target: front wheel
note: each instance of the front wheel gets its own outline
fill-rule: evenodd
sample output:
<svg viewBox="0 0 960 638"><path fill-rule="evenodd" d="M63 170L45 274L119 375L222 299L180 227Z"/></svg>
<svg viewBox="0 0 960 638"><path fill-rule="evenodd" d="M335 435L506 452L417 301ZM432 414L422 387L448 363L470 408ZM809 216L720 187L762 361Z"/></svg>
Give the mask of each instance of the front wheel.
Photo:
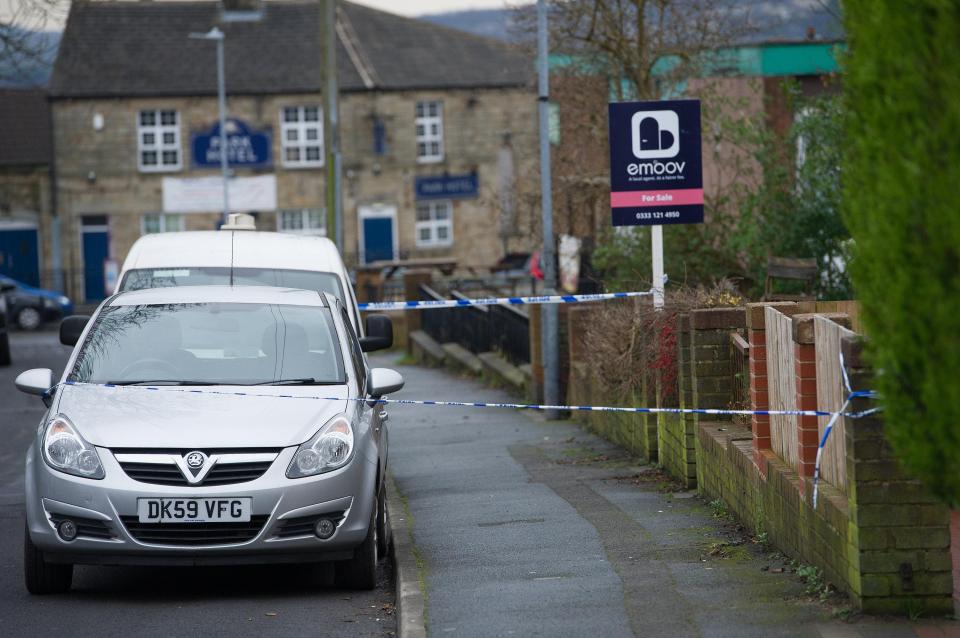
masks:
<svg viewBox="0 0 960 638"><path fill-rule="evenodd" d="M25 525L24 534L24 571L26 588L31 594L40 595L62 593L68 592L72 584L73 564L63 564L49 563L45 560L42 552L33 544L28 530Z"/></svg>
<svg viewBox="0 0 960 638"><path fill-rule="evenodd" d="M376 574L379 557L378 552L378 538L377 527L378 499L374 500L368 532L363 542L355 551L353 559L336 563L336 582L340 586L352 589L365 590L373 590L376 586Z"/></svg>
<svg viewBox="0 0 960 638"><path fill-rule="evenodd" d="M24 307L17 313L17 323L20 328L24 330L35 330L42 324L42 318L40 312L36 309L32 307Z"/></svg>

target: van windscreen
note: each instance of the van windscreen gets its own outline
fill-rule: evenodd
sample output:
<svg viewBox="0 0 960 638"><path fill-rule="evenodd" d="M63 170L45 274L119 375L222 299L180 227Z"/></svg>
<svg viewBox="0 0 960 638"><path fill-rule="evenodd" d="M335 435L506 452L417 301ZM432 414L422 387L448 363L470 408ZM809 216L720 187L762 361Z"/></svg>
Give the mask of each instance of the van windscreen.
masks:
<svg viewBox="0 0 960 638"><path fill-rule="evenodd" d="M172 267L160 268L133 269L125 272L119 291L125 291L180 286L217 285L229 285L231 281L230 267ZM258 268L233 268L233 284L243 286L266 286L313 290L332 294L338 298L345 307L349 307L338 277L334 273L311 271Z"/></svg>

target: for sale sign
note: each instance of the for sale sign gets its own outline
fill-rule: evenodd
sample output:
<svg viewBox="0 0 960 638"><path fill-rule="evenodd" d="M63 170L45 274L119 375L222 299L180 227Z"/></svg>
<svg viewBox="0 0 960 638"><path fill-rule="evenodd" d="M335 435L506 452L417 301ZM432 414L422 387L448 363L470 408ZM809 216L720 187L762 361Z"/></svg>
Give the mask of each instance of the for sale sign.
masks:
<svg viewBox="0 0 960 638"><path fill-rule="evenodd" d="M672 100L670 101L615 103L609 104L609 135L611 158L611 205L613 226L679 224L702 223L704 217L701 144L700 102L696 100Z"/></svg>

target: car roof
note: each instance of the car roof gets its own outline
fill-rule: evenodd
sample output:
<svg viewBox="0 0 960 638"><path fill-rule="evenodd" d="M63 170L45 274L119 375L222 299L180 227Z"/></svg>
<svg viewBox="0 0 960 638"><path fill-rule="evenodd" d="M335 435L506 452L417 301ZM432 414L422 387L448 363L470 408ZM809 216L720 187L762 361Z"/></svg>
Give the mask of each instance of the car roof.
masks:
<svg viewBox="0 0 960 638"><path fill-rule="evenodd" d="M119 293L110 299L107 306L201 303L211 302L218 303L244 303L315 306L323 307L327 305L323 295L315 291L263 286L237 286L218 285L214 286L180 286L145 289Z"/></svg>
<svg viewBox="0 0 960 638"><path fill-rule="evenodd" d="M147 268L182 267L230 267L232 258L235 268L266 268L284 270L303 270L342 273L344 268L339 252L333 242L325 237L254 231L225 231L221 230L160 233L146 235L137 240L124 262L124 270Z"/></svg>

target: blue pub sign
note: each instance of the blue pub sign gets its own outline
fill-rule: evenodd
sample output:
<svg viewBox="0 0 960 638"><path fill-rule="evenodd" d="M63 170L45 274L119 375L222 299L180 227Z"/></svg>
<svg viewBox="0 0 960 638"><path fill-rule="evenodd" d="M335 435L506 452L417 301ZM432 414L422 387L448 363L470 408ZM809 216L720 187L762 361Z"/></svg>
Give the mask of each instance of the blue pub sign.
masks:
<svg viewBox="0 0 960 638"><path fill-rule="evenodd" d="M245 121L230 117L226 122L227 136L227 158L230 166L254 167L267 167L272 164L271 149L271 134L267 131L253 131ZM192 162L195 167L220 167L220 127L218 121L206 132L193 135L191 140Z"/></svg>
<svg viewBox="0 0 960 638"><path fill-rule="evenodd" d="M417 200L464 198L470 198L477 197L479 188L479 182L477 173L460 175L446 175L419 177L415 177L415 194Z"/></svg>

